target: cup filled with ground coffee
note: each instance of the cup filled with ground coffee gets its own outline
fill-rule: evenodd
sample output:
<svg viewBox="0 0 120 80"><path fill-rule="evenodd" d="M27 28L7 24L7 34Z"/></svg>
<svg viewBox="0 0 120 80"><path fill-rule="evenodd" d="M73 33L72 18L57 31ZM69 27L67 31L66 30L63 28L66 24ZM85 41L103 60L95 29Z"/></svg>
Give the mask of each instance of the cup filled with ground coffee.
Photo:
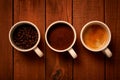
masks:
<svg viewBox="0 0 120 80"><path fill-rule="evenodd" d="M73 26L69 23L65 21L56 21L54 22L48 26L47 30L46 28L45 38L46 42L50 49L52 49L54 51L59 52L63 52L68 51L73 58L76 58L77 56L76 52L72 49L74 48L72 48L75 43L76 39L76 32Z"/></svg>
<svg viewBox="0 0 120 80"><path fill-rule="evenodd" d="M100 21L91 21L89 22L83 26L83 27L80 34L80 38L82 43L85 48L91 51L96 52L102 51L107 57L111 57L112 56L112 52L106 47L109 45L111 38L111 33L109 27L104 23Z"/></svg>
<svg viewBox="0 0 120 80"><path fill-rule="evenodd" d="M19 22L18 22L12 26L9 32L9 40L12 46L17 50L23 52L27 52L33 50L34 50L39 57L42 57L43 55L42 51L36 46L39 44L40 40L40 34L39 30L36 25L31 22L27 21L21 21Z"/></svg>

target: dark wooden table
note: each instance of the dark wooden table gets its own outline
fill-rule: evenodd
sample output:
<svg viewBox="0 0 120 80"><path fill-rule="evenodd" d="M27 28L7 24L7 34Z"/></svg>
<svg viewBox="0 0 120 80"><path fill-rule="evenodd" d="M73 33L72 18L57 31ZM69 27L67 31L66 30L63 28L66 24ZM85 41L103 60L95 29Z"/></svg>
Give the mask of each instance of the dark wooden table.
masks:
<svg viewBox="0 0 120 80"><path fill-rule="evenodd" d="M0 80L120 80L120 0L0 0ZM57 53L53 51L46 45L45 40L45 31L48 26L53 22L57 20L64 20L72 24L76 30L77 34L77 40L73 48L74 48L76 52L78 55L77 59L73 60L71 56L68 54L61 53ZM108 58L101 53L103 52L95 53L91 52L85 49L81 43L79 35L82 28L84 24L92 20L99 20L105 22L109 27L111 31L112 35L112 39L110 45L108 46L111 50L113 54L112 58ZM41 40L38 46L43 52L45 57L39 58L33 51L25 53L20 52L16 50L11 46L9 42L8 35L10 29L13 24L17 22L24 20L30 21L37 25L41 33ZM64 52L67 53L69 52Z"/></svg>

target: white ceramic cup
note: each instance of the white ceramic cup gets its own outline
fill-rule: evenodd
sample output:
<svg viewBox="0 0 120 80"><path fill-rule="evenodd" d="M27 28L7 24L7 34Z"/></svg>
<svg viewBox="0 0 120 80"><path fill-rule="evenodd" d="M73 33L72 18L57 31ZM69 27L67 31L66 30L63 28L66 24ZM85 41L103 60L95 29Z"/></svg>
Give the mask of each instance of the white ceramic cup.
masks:
<svg viewBox="0 0 120 80"><path fill-rule="evenodd" d="M109 44L111 40L111 34L110 30L106 24L100 21L92 21L88 22L88 23L84 25L80 33L80 38L82 43L85 48L91 51L96 52L102 51L106 56L110 58L112 56L112 52L110 51L111 50L106 47L109 45ZM99 27L103 28L106 32L107 33L107 37L103 44L101 44L101 47L97 49L94 49L87 45L87 43L85 43L84 37L86 36L84 36L87 31L87 29L91 27L92 28L91 26L93 25L99 25ZM95 30L93 34L93 35L90 36L91 40L92 38L95 39L94 35L98 34L95 32L98 30ZM95 45L99 43L99 42L94 41L93 45ZM105 34L101 35L104 36L104 35ZM86 39L87 39L87 38L86 37ZM89 41L90 41L90 40L89 39ZM98 41L99 41L99 40L98 39Z"/></svg>
<svg viewBox="0 0 120 80"><path fill-rule="evenodd" d="M54 51L59 52L63 52L68 51L73 58L75 59L77 56L76 52L72 49L74 48L72 48L75 43L76 39L76 32L73 26L69 23L65 21L56 21L51 24L49 26L46 30L45 36L45 40L50 49L52 49ZM61 50L59 50L55 48L52 47L54 46L51 46L48 40L48 31L55 25L60 23L65 24L69 26L72 30L74 35L74 38L72 43L68 48ZM69 34L68 36L70 36ZM67 33L66 32L66 34L67 34ZM63 46L64 46L64 45L63 44Z"/></svg>
<svg viewBox="0 0 120 80"><path fill-rule="evenodd" d="M36 25L31 22L27 21L21 21L16 23L11 27L11 28L9 32L9 40L12 46L17 50L23 52L27 52L33 50L34 50L39 57L42 57L43 56L43 52L36 46L39 44L40 40L40 34L39 30ZM23 49L17 46L16 45L13 40L12 38L13 36L13 31L18 27L20 26L18 25L23 25L24 24L28 24L33 26L36 30L38 34L38 39L36 43L33 47L27 49Z"/></svg>

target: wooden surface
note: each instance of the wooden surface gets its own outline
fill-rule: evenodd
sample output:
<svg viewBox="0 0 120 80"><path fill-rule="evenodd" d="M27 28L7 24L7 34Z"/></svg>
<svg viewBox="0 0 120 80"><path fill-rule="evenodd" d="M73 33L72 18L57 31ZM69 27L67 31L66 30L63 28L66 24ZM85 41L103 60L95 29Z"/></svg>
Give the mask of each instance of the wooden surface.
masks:
<svg viewBox="0 0 120 80"><path fill-rule="evenodd" d="M118 0L0 0L0 56L0 80L120 80L120 46L119 48L120 42L120 1ZM74 61L71 56L66 52L62 53L58 53L53 51L46 45L45 40L45 31L48 26L53 22L57 20L63 20L68 22L72 24L76 30L77 35L77 39L75 44L73 47L76 52L78 56ZM9 42L8 35L9 31L13 24L19 21L26 21L24 20L30 21L37 25L39 29L41 34L41 38L40 42L38 46L43 52L44 53L44 57L40 58L36 55L34 51L32 51L25 53L20 52L16 50L11 46ZM113 54L112 58L108 58L101 52L96 53L86 50L81 43L80 38L80 32L83 25L92 20L99 20L104 22L108 25L110 29L112 34L112 38L109 46L108 46L111 50Z"/></svg>

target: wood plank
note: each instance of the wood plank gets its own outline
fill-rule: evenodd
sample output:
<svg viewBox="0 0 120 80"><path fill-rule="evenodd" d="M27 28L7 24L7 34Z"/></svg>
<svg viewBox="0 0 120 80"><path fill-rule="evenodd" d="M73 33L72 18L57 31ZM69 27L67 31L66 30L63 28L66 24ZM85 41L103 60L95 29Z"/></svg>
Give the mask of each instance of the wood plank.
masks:
<svg viewBox="0 0 120 80"><path fill-rule="evenodd" d="M45 26L44 27L45 23L45 1L43 0L14 0L14 23L18 22L19 21L25 20L33 22L39 29L41 33L41 40L39 45L37 46L44 52L42 53L46 53L44 51L45 42L44 37L45 30L44 32ZM45 59L44 61L45 56L41 58L40 58L36 55L34 51L29 52L25 53L24 53L14 50L15 54L14 52L14 79L17 80L44 80L45 78Z"/></svg>
<svg viewBox="0 0 120 80"><path fill-rule="evenodd" d="M13 76L12 72L13 70L13 65L12 61L13 59L12 52L12 48L9 42L8 36L10 28L12 25L12 0L0 0L0 56L1 54L0 59L0 80L11 80L13 79L12 75Z"/></svg>
<svg viewBox="0 0 120 80"><path fill-rule="evenodd" d="M113 53L113 57L109 60L110 59L105 59L107 60L106 63L106 80L119 80L120 78L120 60L119 55L120 57L120 51L119 47L120 43L120 30L119 32L120 28L120 0L113 0L115 1L111 0L105 0L105 21L108 25L111 31L112 35L112 39L110 44L110 48Z"/></svg>
<svg viewBox="0 0 120 80"><path fill-rule="evenodd" d="M75 45L75 52L76 50L78 54L78 58L74 61L74 70L73 79L76 80L104 80L104 54L103 56L102 52L97 53L91 52L84 48L80 40L80 32L82 27L88 22L92 20L97 20L104 21L104 4L103 0L74 0L73 3L73 25L75 26L77 33L77 41Z"/></svg>
<svg viewBox="0 0 120 80"><path fill-rule="evenodd" d="M46 80L72 80L72 57L67 53L69 52L59 53L52 51L46 44ZM72 23L72 0L46 0L46 29L52 22L56 21L61 20L68 21L66 22Z"/></svg>

